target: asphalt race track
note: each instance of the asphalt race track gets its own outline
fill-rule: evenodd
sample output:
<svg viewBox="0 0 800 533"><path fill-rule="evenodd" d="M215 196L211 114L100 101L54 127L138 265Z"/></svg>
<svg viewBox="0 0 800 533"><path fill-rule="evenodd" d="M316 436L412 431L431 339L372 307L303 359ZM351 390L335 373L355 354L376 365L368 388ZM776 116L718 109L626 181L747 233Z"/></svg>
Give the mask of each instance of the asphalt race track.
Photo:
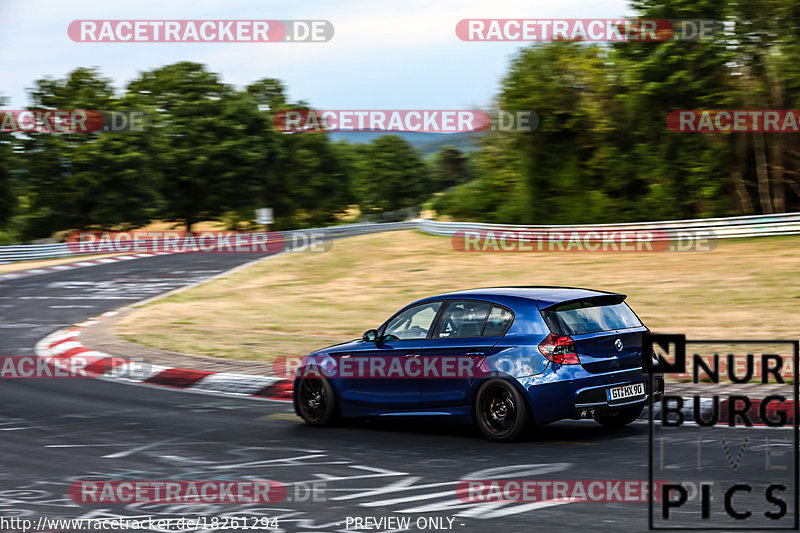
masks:
<svg viewBox="0 0 800 533"><path fill-rule="evenodd" d="M555 501L477 503L460 501L455 492L459 480L488 478L602 480L648 480L648 425L640 422L621 430L605 430L591 421L564 422L540 428L530 441L504 445L489 443L469 428L413 421L361 422L319 431L302 425L287 403L207 395L174 390L88 379L1 379L0 394L0 518L26 518L165 517L208 517L208 530L234 530L210 525L212 518L270 516L285 531L355 531L353 517L408 517L410 531L493 531L507 533L531 531L647 531L648 504L627 502ZM153 257L0 281L0 356L33 355L35 343L50 332L105 312L209 277L254 259L252 255L188 254ZM758 484L788 476L795 467L790 453L765 459L768 450L791 449L792 431L738 428L703 430L702 472L688 473L697 458L699 428L686 426L669 431L666 452L656 450L655 459L672 465L679 479L711 479L720 486L747 479L753 486L752 497L736 496L737 505L750 508L759 524L766 524L762 512L776 508L765 502ZM165 479L273 479L288 485L288 500L275 504L199 505L153 504L76 504L67 495L72 482L85 480L161 480ZM674 514L683 526L707 527L710 521L701 522L698 505ZM783 495L790 509L779 525L791 525L795 489L790 485ZM715 492L711 508L712 520L725 518L721 493ZM740 454L736 469L729 465ZM747 520L728 526L748 526Z"/></svg>

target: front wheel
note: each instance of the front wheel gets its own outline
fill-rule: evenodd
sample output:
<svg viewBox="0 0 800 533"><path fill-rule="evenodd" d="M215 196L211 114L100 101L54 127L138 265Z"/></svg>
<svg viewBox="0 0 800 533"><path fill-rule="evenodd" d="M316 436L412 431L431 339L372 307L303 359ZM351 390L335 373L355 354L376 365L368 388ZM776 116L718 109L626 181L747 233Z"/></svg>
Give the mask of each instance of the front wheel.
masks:
<svg viewBox="0 0 800 533"><path fill-rule="evenodd" d="M528 428L528 413L526 404L523 397L515 387L507 381L502 379L494 379L486 382L480 387L475 397L474 408L475 419L479 428L486 438L493 441L504 442L515 440Z"/></svg>
<svg viewBox="0 0 800 533"><path fill-rule="evenodd" d="M296 383L296 407L299 415L309 426L323 427L332 425L338 418L338 408L333 388L328 380L318 377L302 377Z"/></svg>
<svg viewBox="0 0 800 533"><path fill-rule="evenodd" d="M595 421L601 425L608 428L621 428L635 421L641 414L643 410L644 405L640 405L636 406L631 406L610 412L595 414Z"/></svg>

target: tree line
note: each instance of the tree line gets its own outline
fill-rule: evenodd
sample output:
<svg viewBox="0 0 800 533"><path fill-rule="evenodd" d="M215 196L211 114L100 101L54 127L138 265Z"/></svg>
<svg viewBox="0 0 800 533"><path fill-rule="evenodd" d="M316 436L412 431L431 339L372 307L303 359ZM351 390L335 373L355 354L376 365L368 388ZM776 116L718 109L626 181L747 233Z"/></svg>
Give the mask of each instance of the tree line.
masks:
<svg viewBox="0 0 800 533"><path fill-rule="evenodd" d="M324 132L282 133L274 129L271 116L279 110L309 107L303 102L290 102L280 81L265 78L238 90L221 82L219 76L198 63L182 62L145 72L129 84L122 95L116 95L111 80L90 68L77 68L62 79L43 78L30 90L31 110L64 109L112 110L145 112L149 126L141 131L108 132L97 131L63 134L42 132L0 133L0 238L7 241L42 238L64 229L108 228L131 229L159 219L190 227L203 220L221 220L230 228L248 228L254 217L254 207L273 207L276 229L311 227L333 224L357 205L362 214L389 212L420 204L434 192L452 185L450 161L466 159L458 150L446 146L439 155L425 159L402 138L386 134L365 145L331 141Z"/></svg>
<svg viewBox="0 0 800 533"><path fill-rule="evenodd" d="M476 180L436 199L437 211L462 219L510 223L559 223L618 222L771 213L800 210L800 133L679 133L668 129L666 119L673 110L798 110L800 101L800 4L791 0L636 0L631 4L644 19L711 19L723 24L711 37L693 40L654 42L621 42L606 46L564 42L530 46L514 57L497 98L497 106L508 111L533 109L541 116L538 131L488 135L475 158Z"/></svg>
<svg viewBox="0 0 800 533"><path fill-rule="evenodd" d="M540 43L521 50L512 60L493 106L509 112L535 110L541 120L537 131L491 131L482 136L478 149L468 154L448 145L428 158L396 134L382 136L368 143L333 142L325 132L282 133L273 128L272 116L280 110L310 108L309 103L290 100L280 80L265 78L240 89L222 83L219 76L198 63L182 62L143 72L120 93L96 69L78 68L62 79L42 78L30 89L31 109L105 109L145 111L151 126L143 131L54 134L48 133L0 134L0 243L45 238L60 230L92 228L131 229L159 219L189 227L202 220L222 220L231 228L249 228L255 207L273 207L276 229L322 226L342 221L355 205L362 215L389 213L422 204L454 219L506 223L600 223L783 212L800 209L800 133L677 133L666 127L668 113L682 109L799 109L800 98L800 6L790 0L756 0L745 3L721 0L638 0L632 5L643 19L713 19L726 23L713 37L691 41L625 42L608 45L568 42Z"/></svg>

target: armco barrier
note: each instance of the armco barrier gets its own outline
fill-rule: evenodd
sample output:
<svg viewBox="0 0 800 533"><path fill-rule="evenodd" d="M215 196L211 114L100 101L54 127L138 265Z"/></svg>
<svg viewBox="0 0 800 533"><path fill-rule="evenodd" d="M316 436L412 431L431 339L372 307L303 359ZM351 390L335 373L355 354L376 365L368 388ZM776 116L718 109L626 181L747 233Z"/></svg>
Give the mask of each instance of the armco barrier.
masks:
<svg viewBox="0 0 800 533"><path fill-rule="evenodd" d="M18 261L79 256L74 247L70 247L65 243L58 243L54 244L0 246L0 264ZM301 230L311 233L322 234L332 239L342 237L396 230L417 228L417 221L408 221L377 224L370 223L356 224ZM133 241L125 241L116 243L120 245L132 244ZM148 240L140 240L139 244L146 247Z"/></svg>
<svg viewBox="0 0 800 533"><path fill-rule="evenodd" d="M443 236L450 236L459 231L546 231L577 232L600 231L658 231L662 234L669 236L691 231L711 231L716 238L737 238L763 236L793 235L800 234L800 213L787 213L785 214L746 216L738 217L689 220L583 225L512 225L460 222L441 222L433 220L417 220L417 229L426 233Z"/></svg>
<svg viewBox="0 0 800 533"><path fill-rule="evenodd" d="M425 219L401 222L355 224L305 230L309 232L322 233L331 238L335 238L387 231L410 229L416 229L429 234L444 236L451 236L460 230L507 231L618 231L622 230L637 231L657 230L666 236L677 235L689 231L712 231L716 238L739 238L765 236L793 235L800 234L800 213L781 214L686 220L584 225L513 225L460 222L443 222ZM6 246L0 246L0 264L16 261L74 256L78 255L64 243L51 244Z"/></svg>

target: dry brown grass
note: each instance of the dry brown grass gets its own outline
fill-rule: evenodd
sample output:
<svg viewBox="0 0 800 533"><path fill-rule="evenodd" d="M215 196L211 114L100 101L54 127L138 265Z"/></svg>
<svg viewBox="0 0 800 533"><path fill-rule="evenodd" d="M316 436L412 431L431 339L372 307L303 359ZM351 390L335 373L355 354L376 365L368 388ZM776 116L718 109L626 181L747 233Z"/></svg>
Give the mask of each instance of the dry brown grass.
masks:
<svg viewBox="0 0 800 533"><path fill-rule="evenodd" d="M629 295L628 302L653 331L686 333L690 338L774 337L797 338L800 301L800 237L786 237L722 241L712 253L465 253L452 250L450 239L403 231L337 240L329 253L298 253L278 256L219 280L148 305L129 316L118 328L125 338L152 346L192 354L266 361L279 355L301 355L319 347L357 337L367 328L376 327L397 309L414 299L446 291L483 286L514 285L568 285L623 292Z"/></svg>

